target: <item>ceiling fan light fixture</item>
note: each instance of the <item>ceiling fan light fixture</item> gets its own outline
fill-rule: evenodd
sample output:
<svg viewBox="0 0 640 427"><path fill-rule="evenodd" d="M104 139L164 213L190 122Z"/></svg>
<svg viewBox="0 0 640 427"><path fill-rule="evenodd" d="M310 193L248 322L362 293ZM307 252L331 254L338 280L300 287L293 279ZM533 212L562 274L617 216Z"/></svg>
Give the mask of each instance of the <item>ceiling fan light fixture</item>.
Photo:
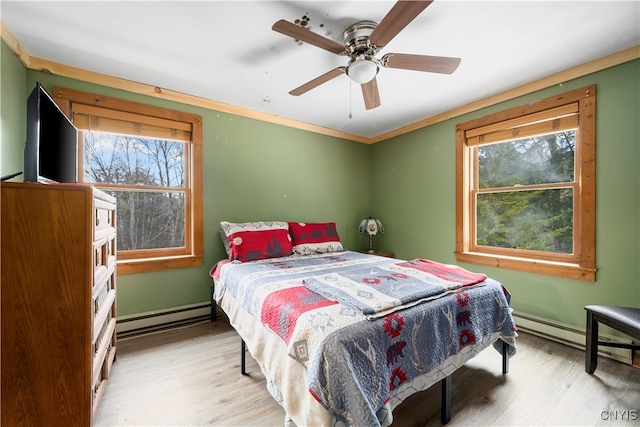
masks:
<svg viewBox="0 0 640 427"><path fill-rule="evenodd" d="M346 69L346 73L353 82L360 84L364 84L370 82L377 74L379 70L379 65L372 59L364 57L357 58L348 65Z"/></svg>

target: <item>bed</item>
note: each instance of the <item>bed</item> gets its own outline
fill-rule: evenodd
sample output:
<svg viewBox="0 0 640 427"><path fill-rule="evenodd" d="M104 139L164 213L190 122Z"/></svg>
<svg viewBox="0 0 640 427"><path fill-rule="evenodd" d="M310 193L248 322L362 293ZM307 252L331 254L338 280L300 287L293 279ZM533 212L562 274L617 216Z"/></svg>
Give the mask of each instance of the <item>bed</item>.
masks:
<svg viewBox="0 0 640 427"><path fill-rule="evenodd" d="M482 274L474 273L459 267L422 259L402 260L343 250L333 223L304 224L280 222L258 223L222 223L222 227L229 242L229 258L219 262L210 270L213 281L212 301L221 307L242 339L242 349L246 348L258 363L267 381L268 390L286 412L284 424L290 426L390 425L393 419L392 411L406 398L439 382L443 384L443 422L448 422L450 408L448 387L453 372L488 346L503 353L503 373L507 370L507 359L515 353L516 330L509 305L510 295L504 286Z"/></svg>

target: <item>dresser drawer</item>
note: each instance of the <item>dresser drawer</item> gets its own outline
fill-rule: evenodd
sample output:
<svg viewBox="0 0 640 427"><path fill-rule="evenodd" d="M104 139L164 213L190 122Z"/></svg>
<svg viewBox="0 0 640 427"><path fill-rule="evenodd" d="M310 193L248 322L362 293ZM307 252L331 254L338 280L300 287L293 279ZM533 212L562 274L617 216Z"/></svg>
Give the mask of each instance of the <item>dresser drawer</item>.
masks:
<svg viewBox="0 0 640 427"><path fill-rule="evenodd" d="M116 347L110 345L101 362L94 365L94 372L98 374L94 376L92 388L92 411L95 416L104 392L111 367L115 359Z"/></svg>
<svg viewBox="0 0 640 427"><path fill-rule="evenodd" d="M94 240L100 239L107 234L115 233L115 204L96 198L94 201L94 211L93 216L94 224Z"/></svg>
<svg viewBox="0 0 640 427"><path fill-rule="evenodd" d="M93 412L95 413L104 391L104 387L109 376L110 370L115 358L116 347L115 346L115 338L116 318L109 316L103 327L98 335L93 347L94 348L92 370L92 386Z"/></svg>
<svg viewBox="0 0 640 427"><path fill-rule="evenodd" d="M116 319L112 317L109 317L97 337L97 339L94 345L93 362L93 380L92 382L94 385L98 383L100 379L106 379L110 368L109 353L110 355L112 349L115 349L113 340L116 324Z"/></svg>
<svg viewBox="0 0 640 427"><path fill-rule="evenodd" d="M96 230L99 230L110 227L113 227L112 216L113 211L109 208L96 208L96 221L95 226Z"/></svg>
<svg viewBox="0 0 640 427"><path fill-rule="evenodd" d="M93 336L92 341L95 347L99 345L99 336L104 329L105 325L110 319L114 317L114 312L113 308L115 304L116 291L115 288L115 275L111 274L93 288L92 294L93 306Z"/></svg>
<svg viewBox="0 0 640 427"><path fill-rule="evenodd" d="M95 417L101 400L105 390L107 381L106 380L102 380L93 387L92 392L92 416Z"/></svg>
<svg viewBox="0 0 640 427"><path fill-rule="evenodd" d="M93 242L93 248L94 284L98 284L105 275L109 275L115 270L116 262L116 235L114 231L111 235L106 235L102 238Z"/></svg>

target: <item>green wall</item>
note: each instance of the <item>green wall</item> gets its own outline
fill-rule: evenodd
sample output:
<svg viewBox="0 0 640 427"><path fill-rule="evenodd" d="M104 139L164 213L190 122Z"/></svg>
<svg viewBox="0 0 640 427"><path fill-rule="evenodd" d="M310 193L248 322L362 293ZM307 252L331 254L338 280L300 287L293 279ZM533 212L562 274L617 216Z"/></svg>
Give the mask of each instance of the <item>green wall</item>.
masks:
<svg viewBox="0 0 640 427"><path fill-rule="evenodd" d="M624 64L375 144L371 146L218 112L121 91L25 69L2 41L1 82L0 90L2 130L0 174L4 175L21 169L22 150L25 134L26 97L37 79L49 90L54 84L192 112L203 116L204 216L205 258L203 267L119 276L118 312L121 316L208 301L210 288L209 268L225 255L217 234L220 220L239 221L263 220L336 221L345 248L362 250L368 242L355 231L360 220L371 213L383 221L387 233L374 239L375 248L394 251L399 258L428 258L449 263L455 262L455 124L591 84L597 84L597 281L593 283L465 264L467 269L484 272L504 283L513 295L512 304L516 310L580 327L584 326L584 304L603 304L640 306L640 90L640 60Z"/></svg>
<svg viewBox="0 0 640 427"><path fill-rule="evenodd" d="M139 95L26 69L2 42L1 85L2 108L1 176L21 170L25 130L26 97L39 80L49 92L54 84L203 115L204 262L202 267L118 276L117 311L122 316L209 301L211 281L208 272L216 262L226 256L218 235L220 220L236 221L276 220L314 222L335 221L344 247L351 249L365 249L366 239L357 233L358 223L370 213L370 146L224 113Z"/></svg>
<svg viewBox="0 0 640 427"><path fill-rule="evenodd" d="M584 328L585 317L584 306L590 304L622 305L640 307L640 103L640 61L636 60L440 123L376 144L372 148L372 203L373 213L384 222L386 233L378 241L379 248L393 251L401 258L427 258L455 264L455 124L592 84L597 84L596 151L597 204L596 245L597 281L593 283L468 264L463 266L471 270L483 272L504 283L512 294L512 305L515 310Z"/></svg>
<svg viewBox="0 0 640 427"><path fill-rule="evenodd" d="M6 45L3 40L1 44L0 71L0 142L1 146L0 155L0 177L22 171L22 155L26 134L26 121L25 117L27 96L25 92L27 71L21 62Z"/></svg>

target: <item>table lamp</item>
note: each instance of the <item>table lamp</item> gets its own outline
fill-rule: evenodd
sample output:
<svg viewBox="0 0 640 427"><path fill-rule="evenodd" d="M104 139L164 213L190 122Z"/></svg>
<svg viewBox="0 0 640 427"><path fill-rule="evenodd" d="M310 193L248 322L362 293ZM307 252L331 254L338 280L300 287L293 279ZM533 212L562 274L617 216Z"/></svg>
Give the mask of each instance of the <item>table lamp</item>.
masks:
<svg viewBox="0 0 640 427"><path fill-rule="evenodd" d="M368 253L375 253L375 250L373 248L373 236L379 233L384 235L384 229L383 225L380 220L372 217L369 217L362 220L358 228L358 232L361 234L365 234L365 233L369 235L369 246Z"/></svg>

